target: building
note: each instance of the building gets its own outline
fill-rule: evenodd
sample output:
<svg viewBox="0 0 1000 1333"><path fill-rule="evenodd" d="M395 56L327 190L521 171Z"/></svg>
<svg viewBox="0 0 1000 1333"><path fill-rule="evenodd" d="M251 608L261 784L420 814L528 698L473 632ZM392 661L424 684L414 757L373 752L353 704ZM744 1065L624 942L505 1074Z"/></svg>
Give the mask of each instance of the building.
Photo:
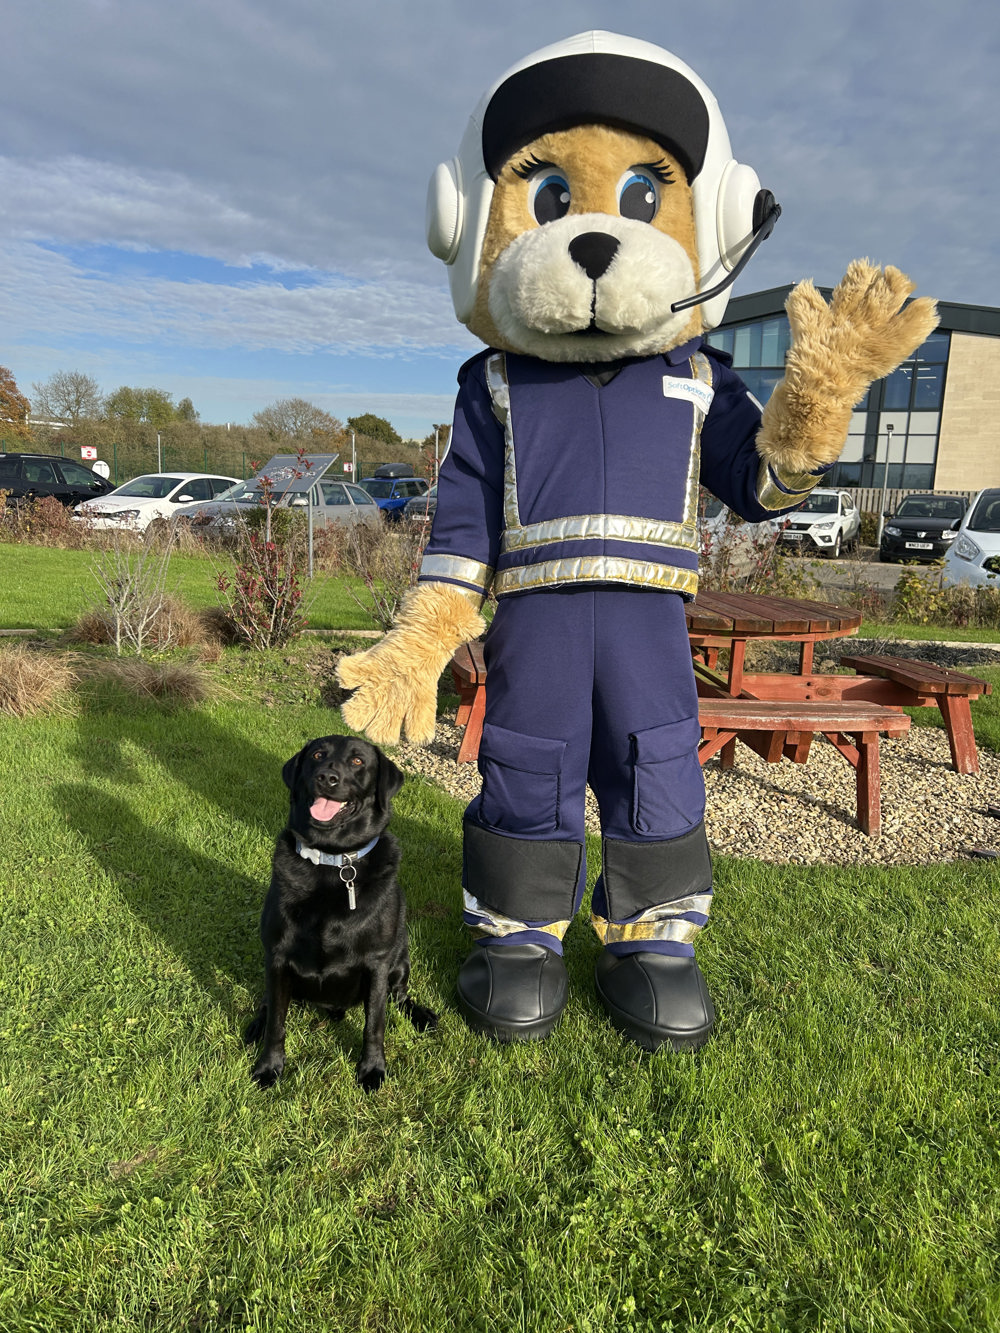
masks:
<svg viewBox="0 0 1000 1333"><path fill-rule="evenodd" d="M970 493L984 486L1000 486L1000 309L938 302L941 323L911 359L891 375L875 383L854 412L848 440L840 460L829 475L829 483L861 491L885 486L885 464L888 450L888 489L894 492L921 490ZM733 354L733 365L761 403L765 403L782 375L790 333L784 307L791 285L731 299L724 322L709 335L709 342ZM830 288L819 288L827 300L832 293Z"/></svg>

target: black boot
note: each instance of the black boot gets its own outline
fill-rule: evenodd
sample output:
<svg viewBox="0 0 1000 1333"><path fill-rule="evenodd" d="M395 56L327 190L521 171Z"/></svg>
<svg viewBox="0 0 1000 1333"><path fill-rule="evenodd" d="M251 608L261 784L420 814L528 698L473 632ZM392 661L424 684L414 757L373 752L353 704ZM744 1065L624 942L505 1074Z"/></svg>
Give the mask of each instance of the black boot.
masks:
<svg viewBox="0 0 1000 1333"><path fill-rule="evenodd" d="M654 952L635 952L621 957L604 950L596 965L596 991L614 1026L647 1051L654 1051L668 1043L675 1051L696 1050L704 1044L711 1032L715 1016L714 1007L703 976L693 957L677 957Z"/></svg>
<svg viewBox="0 0 1000 1333"><path fill-rule="evenodd" d="M471 1027L501 1042L516 1040L541 1040L554 1029L567 1003L569 982L561 955L540 945L526 943L514 945L489 944L476 947L463 964L458 977L458 1006Z"/></svg>

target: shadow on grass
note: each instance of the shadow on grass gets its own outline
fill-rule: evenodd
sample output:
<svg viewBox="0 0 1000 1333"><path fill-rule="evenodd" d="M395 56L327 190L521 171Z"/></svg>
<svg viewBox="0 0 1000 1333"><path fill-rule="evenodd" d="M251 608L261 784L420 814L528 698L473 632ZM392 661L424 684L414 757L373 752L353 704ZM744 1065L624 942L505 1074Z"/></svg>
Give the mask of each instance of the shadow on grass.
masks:
<svg viewBox="0 0 1000 1333"><path fill-rule="evenodd" d="M151 703L111 709L108 696L94 695L76 717L74 743L84 780L53 785L52 798L71 826L84 838L94 859L114 881L130 911L160 939L239 1032L263 986L263 958L257 927L269 877L273 843L287 815L287 794L280 772L286 758L243 738L203 710L168 710ZM408 796L398 801L392 828L403 848L402 882L408 899L414 993L435 1007L452 1002L457 966L470 945L460 919L460 818L432 792L416 782ZM331 1023L323 1025L350 1052L356 1045L353 1018L341 1030ZM168 778L159 790L150 762L163 768ZM330 713L328 731L344 731L337 716Z"/></svg>

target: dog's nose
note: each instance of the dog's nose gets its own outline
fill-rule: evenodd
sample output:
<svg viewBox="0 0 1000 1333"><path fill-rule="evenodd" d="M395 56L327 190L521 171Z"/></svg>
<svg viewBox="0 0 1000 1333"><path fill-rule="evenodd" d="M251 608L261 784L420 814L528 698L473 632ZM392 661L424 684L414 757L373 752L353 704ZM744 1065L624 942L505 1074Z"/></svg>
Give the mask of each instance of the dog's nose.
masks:
<svg viewBox="0 0 1000 1333"><path fill-rule="evenodd" d="M618 239L606 233L588 232L576 236L569 244L569 252L575 264L582 268L590 279L594 281L602 276L608 269L619 247Z"/></svg>

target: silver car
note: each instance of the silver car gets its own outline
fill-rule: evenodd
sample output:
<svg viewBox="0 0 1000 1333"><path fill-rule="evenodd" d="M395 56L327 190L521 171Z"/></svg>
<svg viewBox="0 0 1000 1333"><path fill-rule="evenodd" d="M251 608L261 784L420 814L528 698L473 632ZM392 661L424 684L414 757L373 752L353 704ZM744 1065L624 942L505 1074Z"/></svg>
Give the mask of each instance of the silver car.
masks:
<svg viewBox="0 0 1000 1333"><path fill-rule="evenodd" d="M273 490L271 503L276 507L290 507L305 514L311 501L313 528L335 524L376 523L380 522L380 511L373 498L357 484L333 480L321 480L308 493ZM178 520L186 520L197 526L203 525L215 528L226 528L265 503L260 477L253 477L239 483L214 500L207 503L178 506L175 511Z"/></svg>

